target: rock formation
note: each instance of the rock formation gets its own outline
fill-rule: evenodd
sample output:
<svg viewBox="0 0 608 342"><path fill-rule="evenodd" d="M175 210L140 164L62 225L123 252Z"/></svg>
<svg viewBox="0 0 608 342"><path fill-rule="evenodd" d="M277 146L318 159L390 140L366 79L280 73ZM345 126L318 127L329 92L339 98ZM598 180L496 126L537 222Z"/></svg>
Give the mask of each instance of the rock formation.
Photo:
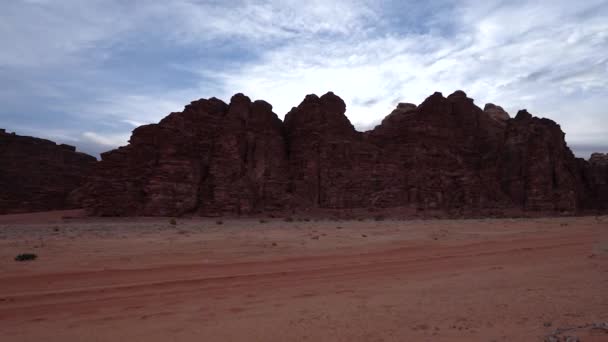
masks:
<svg viewBox="0 0 608 342"><path fill-rule="evenodd" d="M484 110L485 113L497 121L506 123L510 118L509 114L501 107L495 105L491 103L489 103L485 105Z"/></svg>
<svg viewBox="0 0 608 342"><path fill-rule="evenodd" d="M489 215L505 215L526 211L573 214L585 210L605 208L608 201L607 188L606 157L598 154L589 162L575 158L566 144L560 126L550 120L536 118L524 110L512 118L500 107L488 103L482 111L463 91L457 91L446 98L440 93L433 94L418 106L402 103L375 128L367 132L357 132L345 115L346 104L331 92L321 96L309 95L281 121L265 101L253 101L241 94L235 95L228 105L215 98L193 102L180 113L172 113L159 123L140 127L133 132L129 145L103 154L92 176L83 189L87 209L94 215L169 215L196 214L203 215L242 214L247 215L267 211L323 209L380 209L393 208L413 212L436 211L460 216Z"/></svg>
<svg viewBox="0 0 608 342"><path fill-rule="evenodd" d="M586 191L586 196L584 196L585 207L596 208L594 209L604 210L608 209L608 154L598 153L593 153L590 157L589 162L579 159L580 170L582 170L582 175L584 182L587 186Z"/></svg>
<svg viewBox="0 0 608 342"><path fill-rule="evenodd" d="M574 156L566 144L560 126L548 119L535 118L525 110L517 112L516 118L508 122L502 147L499 151L500 178L502 189L516 205L531 210L573 212L582 207L582 200L586 196L583 182Z"/></svg>
<svg viewBox="0 0 608 342"><path fill-rule="evenodd" d="M142 126L134 130L128 146L102 154L95 173L85 188L88 195L85 204L93 213L104 215L181 215L186 213L217 214L225 213L244 214L283 207L287 198L288 178L287 153L282 121L272 112L272 107L264 101L252 101L242 94L236 94L229 105L215 98L193 102L180 113L172 113L158 124Z"/></svg>
<svg viewBox="0 0 608 342"><path fill-rule="evenodd" d="M6 133L5 129L0 129L0 214L41 211L73 208L80 205L70 201L70 193L83 184L83 181L94 165L96 158L76 151L75 147L67 145L59 145L47 140L17 135L13 133Z"/></svg>

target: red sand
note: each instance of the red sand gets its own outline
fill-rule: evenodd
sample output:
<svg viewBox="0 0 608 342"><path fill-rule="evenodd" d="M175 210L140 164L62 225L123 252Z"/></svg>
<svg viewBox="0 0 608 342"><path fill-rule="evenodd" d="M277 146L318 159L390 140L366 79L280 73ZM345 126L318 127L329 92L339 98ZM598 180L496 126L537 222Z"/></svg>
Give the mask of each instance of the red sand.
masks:
<svg viewBox="0 0 608 342"><path fill-rule="evenodd" d="M280 220L224 220L222 225L206 219L179 220L175 227L166 219L84 219L77 212L0 216L0 340L5 341L514 341L541 341L556 329L608 322L608 217L494 220L284 222ZM587 327L563 333L580 337L582 341L608 341L606 331ZM14 262L14 255L25 252L37 253L37 261Z"/></svg>

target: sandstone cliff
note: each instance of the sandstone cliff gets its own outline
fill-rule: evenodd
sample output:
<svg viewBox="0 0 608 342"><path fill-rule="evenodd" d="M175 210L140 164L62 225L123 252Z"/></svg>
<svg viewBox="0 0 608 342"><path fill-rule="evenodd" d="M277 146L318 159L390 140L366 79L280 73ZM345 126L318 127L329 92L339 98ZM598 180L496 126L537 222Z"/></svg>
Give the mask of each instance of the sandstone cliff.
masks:
<svg viewBox="0 0 608 342"><path fill-rule="evenodd" d="M70 193L83 184L83 181L94 165L96 158L76 151L75 147L67 145L59 145L47 140L17 135L13 133L6 133L5 129L0 129L0 214L40 211L74 208L80 204L70 201Z"/></svg>
<svg viewBox="0 0 608 342"><path fill-rule="evenodd" d="M248 215L266 211L285 210L370 208L374 209L399 208L413 212L438 211L460 216L505 214L526 211L573 214L585 210L605 208L608 200L605 156L598 155L589 162L576 159L566 144L560 126L550 120L536 118L524 110L512 118L499 106L489 104L482 110L461 90L446 97L436 92L419 105L401 103L372 131L358 133L345 115L347 105L332 92L321 96L309 95L286 115L283 123L272 111L271 105L263 101L253 101L241 94L235 95L228 104L214 98L192 102L181 113L172 113L159 123L136 128L127 146L105 153L84 189L87 209L95 215L168 215L197 214L203 215L238 214Z"/></svg>
<svg viewBox="0 0 608 342"><path fill-rule="evenodd" d="M288 180L287 152L282 123L267 102L253 101L241 94L236 94L229 105L215 98L193 102L180 113L172 113L158 124L146 125L134 130L129 145L103 154L94 174L85 188L88 195L85 205L95 214L106 215L179 215L187 213L214 214L228 213L245 214L267 209L281 208L286 204Z"/></svg>

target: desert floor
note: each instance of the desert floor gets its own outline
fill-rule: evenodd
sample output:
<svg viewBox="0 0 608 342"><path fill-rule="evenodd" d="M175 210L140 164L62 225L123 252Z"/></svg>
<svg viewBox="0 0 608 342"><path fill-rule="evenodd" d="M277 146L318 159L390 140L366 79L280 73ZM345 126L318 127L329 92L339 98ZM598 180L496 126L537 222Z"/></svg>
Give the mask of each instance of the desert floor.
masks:
<svg viewBox="0 0 608 342"><path fill-rule="evenodd" d="M554 337L577 336L583 341L608 341L608 285L608 217L525 219L378 221L298 220L286 223L283 219L223 219L220 225L216 219L178 219L175 226L166 219L81 219L78 212L0 216L0 341L542 341L554 333ZM27 252L37 253L37 261L14 262L15 255Z"/></svg>

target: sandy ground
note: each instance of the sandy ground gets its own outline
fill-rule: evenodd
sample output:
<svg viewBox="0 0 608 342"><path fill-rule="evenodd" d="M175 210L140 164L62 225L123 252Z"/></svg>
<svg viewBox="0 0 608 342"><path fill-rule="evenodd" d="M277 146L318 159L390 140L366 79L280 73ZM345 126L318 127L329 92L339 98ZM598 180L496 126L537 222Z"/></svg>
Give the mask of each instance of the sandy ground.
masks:
<svg viewBox="0 0 608 342"><path fill-rule="evenodd" d="M221 225L213 219L178 219L175 226L166 219L86 219L77 212L0 216L0 341L542 341L553 333L555 337L578 336L581 341L608 341L608 325L601 325L608 320L608 217L529 219L397 221L307 221L286 222L281 219L224 219ZM36 261L16 262L13 257L26 251L38 254Z"/></svg>

